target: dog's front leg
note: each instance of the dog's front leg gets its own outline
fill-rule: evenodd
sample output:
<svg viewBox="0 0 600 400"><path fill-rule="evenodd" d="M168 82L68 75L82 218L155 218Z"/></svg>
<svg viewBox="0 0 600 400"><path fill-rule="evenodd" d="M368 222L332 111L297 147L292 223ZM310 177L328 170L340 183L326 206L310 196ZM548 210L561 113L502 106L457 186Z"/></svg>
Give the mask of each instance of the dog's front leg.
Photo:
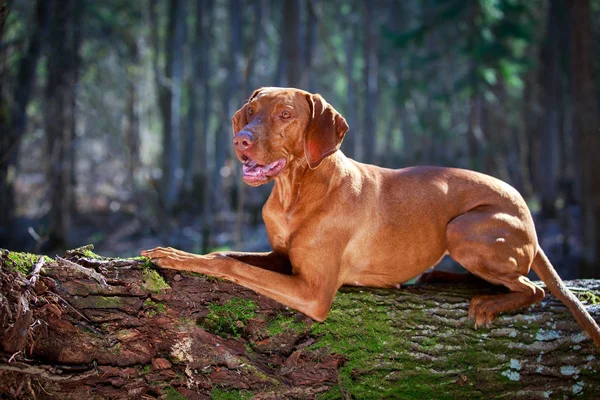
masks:
<svg viewBox="0 0 600 400"><path fill-rule="evenodd" d="M162 268L197 272L229 280L267 296L285 305L297 310L318 321L324 320L328 313L338 288L337 279L326 279L329 277L313 274L293 273L289 275L246 263L242 260L252 261L264 265L266 260L273 260L285 267L285 257L272 253L214 253L206 255L197 255L170 248L157 248L141 252L154 263ZM262 257L264 261L257 262Z"/></svg>

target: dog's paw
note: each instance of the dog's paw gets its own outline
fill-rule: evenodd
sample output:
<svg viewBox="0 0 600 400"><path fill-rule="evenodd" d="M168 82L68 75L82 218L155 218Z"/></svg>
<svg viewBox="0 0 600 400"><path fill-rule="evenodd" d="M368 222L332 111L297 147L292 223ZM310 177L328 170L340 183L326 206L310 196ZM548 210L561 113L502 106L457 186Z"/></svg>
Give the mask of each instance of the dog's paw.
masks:
<svg viewBox="0 0 600 400"><path fill-rule="evenodd" d="M158 247L153 249L142 251L141 255L149 258L151 262L161 268L181 270L186 270L186 264L190 261L195 258L195 255L188 253L169 247L166 248Z"/></svg>
<svg viewBox="0 0 600 400"><path fill-rule="evenodd" d="M469 310L469 317L475 321L475 328L482 326L489 327L490 323L496 318L498 312L496 306L497 300L494 296L490 296L480 295L482 296L477 296L472 299Z"/></svg>

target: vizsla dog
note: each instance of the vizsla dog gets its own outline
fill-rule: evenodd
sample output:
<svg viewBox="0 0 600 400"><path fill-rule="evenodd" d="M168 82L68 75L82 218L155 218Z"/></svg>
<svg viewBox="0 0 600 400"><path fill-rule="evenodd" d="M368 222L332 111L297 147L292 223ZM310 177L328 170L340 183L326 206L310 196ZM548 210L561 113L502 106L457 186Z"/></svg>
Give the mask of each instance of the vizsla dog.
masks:
<svg viewBox="0 0 600 400"><path fill-rule="evenodd" d="M206 255L196 255L170 248L156 248L141 253L162 268L192 271L227 279L266 295L319 321L326 319L337 290L343 285L395 288L433 267L446 253L473 274L492 283L506 286L510 292L473 298L469 311L477 326L489 324L499 313L536 303L544 297L544 291L525 276L532 267L552 293L564 303L596 344L600 346L600 329L582 305L567 289L538 244L532 217L524 200L516 190L504 182L477 172L452 168L418 167L393 170L359 163L346 157L339 149L348 127L344 118L319 95L296 89L263 88L257 90L232 119L235 153L242 165L244 181L253 187L275 180L273 191L263 209L263 215L273 252L264 253L217 252Z"/></svg>

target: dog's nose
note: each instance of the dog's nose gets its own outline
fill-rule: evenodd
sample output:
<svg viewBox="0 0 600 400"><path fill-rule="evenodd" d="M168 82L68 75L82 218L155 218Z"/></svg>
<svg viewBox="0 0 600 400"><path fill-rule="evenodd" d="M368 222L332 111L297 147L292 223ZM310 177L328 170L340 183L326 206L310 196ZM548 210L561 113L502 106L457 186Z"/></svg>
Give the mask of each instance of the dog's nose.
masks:
<svg viewBox="0 0 600 400"><path fill-rule="evenodd" d="M242 130L236 134L233 140L234 146L237 150L242 151L247 150L252 146L254 142L254 138L252 134L246 131Z"/></svg>

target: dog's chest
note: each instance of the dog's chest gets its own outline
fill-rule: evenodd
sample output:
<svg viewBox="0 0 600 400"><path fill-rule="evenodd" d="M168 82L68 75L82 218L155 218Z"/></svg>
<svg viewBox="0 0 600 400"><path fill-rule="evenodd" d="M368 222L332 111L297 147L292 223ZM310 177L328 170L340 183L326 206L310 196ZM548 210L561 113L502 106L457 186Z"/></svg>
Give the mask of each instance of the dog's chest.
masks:
<svg viewBox="0 0 600 400"><path fill-rule="evenodd" d="M271 201L268 201L263 208L263 218L266 228L269 240L272 247L275 251L287 254L289 249L290 228L289 224L289 220L286 215L286 214L280 206Z"/></svg>

